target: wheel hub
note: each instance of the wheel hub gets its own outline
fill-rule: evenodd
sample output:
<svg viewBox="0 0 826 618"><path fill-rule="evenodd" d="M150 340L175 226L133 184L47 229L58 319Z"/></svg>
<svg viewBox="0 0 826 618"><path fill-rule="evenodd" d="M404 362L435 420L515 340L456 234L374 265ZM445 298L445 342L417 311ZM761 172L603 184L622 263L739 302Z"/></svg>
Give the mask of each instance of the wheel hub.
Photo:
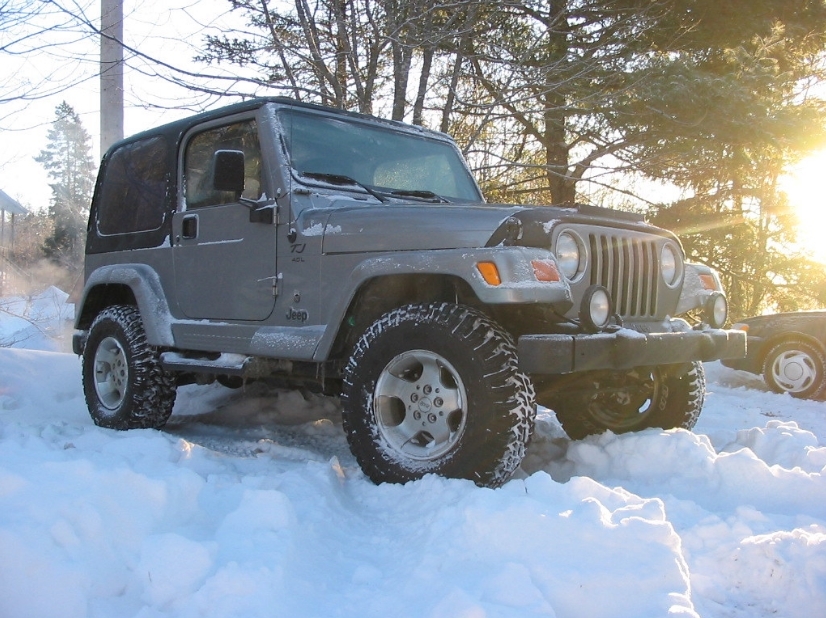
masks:
<svg viewBox="0 0 826 618"><path fill-rule="evenodd" d="M773 380L783 389L790 392L801 392L811 387L817 377L817 371L814 360L807 354L798 350L790 350L779 355L775 360L772 367Z"/></svg>
<svg viewBox="0 0 826 618"><path fill-rule="evenodd" d="M119 341L113 337L105 337L98 346L94 358L94 386L99 400L104 407L109 410L115 410L120 407L126 395L129 372L125 351Z"/></svg>
<svg viewBox="0 0 826 618"><path fill-rule="evenodd" d="M438 459L455 447L465 427L467 412L467 400L464 386L458 373L452 365L441 355L425 350L412 350L399 355L389 362L380 375L375 388L374 406L379 430L382 436L393 449L408 458L426 461Z"/></svg>
<svg viewBox="0 0 826 618"><path fill-rule="evenodd" d="M657 400L660 391L658 371L655 367L651 372L634 370L625 374L612 374L604 379L594 383L594 393L588 405L588 409L592 417L609 429L621 431L637 424L651 411L653 402Z"/></svg>

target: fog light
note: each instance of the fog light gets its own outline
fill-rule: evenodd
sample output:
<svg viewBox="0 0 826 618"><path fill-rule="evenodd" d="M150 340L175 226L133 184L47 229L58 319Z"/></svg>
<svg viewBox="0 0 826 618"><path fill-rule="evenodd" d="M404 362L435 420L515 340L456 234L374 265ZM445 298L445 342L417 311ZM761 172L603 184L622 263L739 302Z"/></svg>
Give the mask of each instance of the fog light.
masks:
<svg viewBox="0 0 826 618"><path fill-rule="evenodd" d="M611 298L607 289L598 285L593 285L586 290L581 302L579 315L581 324L586 330L593 332L599 331L606 327L609 323L613 313Z"/></svg>
<svg viewBox="0 0 826 618"><path fill-rule="evenodd" d="M720 328L726 323L728 309L726 297L721 293L716 292L711 294L705 303L704 312L704 316L707 323L714 328Z"/></svg>

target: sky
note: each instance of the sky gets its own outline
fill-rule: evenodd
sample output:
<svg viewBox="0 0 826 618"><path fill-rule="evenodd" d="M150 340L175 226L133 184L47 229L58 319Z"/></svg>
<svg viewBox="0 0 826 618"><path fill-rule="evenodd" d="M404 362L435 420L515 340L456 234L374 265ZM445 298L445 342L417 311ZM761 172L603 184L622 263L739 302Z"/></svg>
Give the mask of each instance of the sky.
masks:
<svg viewBox="0 0 826 618"><path fill-rule="evenodd" d="M540 409L527 457L510 482L495 490L433 476L403 485L374 485L364 476L347 447L338 400L253 384L235 392L218 385L181 387L171 419L163 430L113 431L94 426L82 395L79 358L65 351L64 326L73 313L65 294L53 289L30 300L0 298L0 615L4 618L393 618L808 618L826 615L826 404L770 393L760 377L706 363L707 389L704 409L694 430L654 430L569 441L550 410Z"/></svg>

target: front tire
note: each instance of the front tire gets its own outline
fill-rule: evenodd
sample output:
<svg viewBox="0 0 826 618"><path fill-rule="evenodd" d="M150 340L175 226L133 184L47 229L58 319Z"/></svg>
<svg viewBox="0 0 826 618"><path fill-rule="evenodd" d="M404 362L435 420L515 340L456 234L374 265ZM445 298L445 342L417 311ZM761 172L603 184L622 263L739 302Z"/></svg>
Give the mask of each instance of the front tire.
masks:
<svg viewBox="0 0 826 618"><path fill-rule="evenodd" d="M794 339L778 343L771 348L765 358L763 366L763 376L766 383L776 393L788 393L795 398L808 399L816 399L821 397L826 389L826 382L824 378L824 367L826 363L823 352L814 345L806 341Z"/></svg>
<svg viewBox="0 0 826 618"><path fill-rule="evenodd" d="M702 363L692 362L687 364L637 368L624 372L594 372L581 377L568 389L570 394L555 397L549 404L555 411L559 422L571 439L578 440L590 435L611 431L618 434L656 427L667 429L678 428L692 429L697 421L703 406L705 391L705 378Z"/></svg>
<svg viewBox="0 0 826 618"><path fill-rule="evenodd" d="M121 430L162 427L171 414L176 395L176 377L162 368L157 350L147 342L139 312L134 306L109 306L99 314L92 324L83 352L83 389L90 415L97 426Z"/></svg>
<svg viewBox="0 0 826 618"><path fill-rule="evenodd" d="M464 306L442 303L403 306L381 317L361 336L345 369L342 393L342 417L350 448L367 476L375 482L406 482L433 473L448 477L470 479L482 486L498 486L505 482L522 461L533 427L536 411L533 387L527 376L518 371L516 349L509 335L482 313Z"/></svg>

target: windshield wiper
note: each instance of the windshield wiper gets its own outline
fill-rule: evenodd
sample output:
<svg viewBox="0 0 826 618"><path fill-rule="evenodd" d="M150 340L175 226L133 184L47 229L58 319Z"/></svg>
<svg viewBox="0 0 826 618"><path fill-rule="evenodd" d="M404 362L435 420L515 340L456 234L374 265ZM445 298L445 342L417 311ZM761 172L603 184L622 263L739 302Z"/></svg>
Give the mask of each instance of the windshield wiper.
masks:
<svg viewBox="0 0 826 618"><path fill-rule="evenodd" d="M400 197L408 197L440 203L449 203L451 201L429 190L394 190L389 192L391 196Z"/></svg>
<svg viewBox="0 0 826 618"><path fill-rule="evenodd" d="M388 202L387 198L383 196L373 189L366 185L348 176L335 174L316 172L302 172L300 175L307 178L319 180L336 185L349 185L358 186L383 203Z"/></svg>

